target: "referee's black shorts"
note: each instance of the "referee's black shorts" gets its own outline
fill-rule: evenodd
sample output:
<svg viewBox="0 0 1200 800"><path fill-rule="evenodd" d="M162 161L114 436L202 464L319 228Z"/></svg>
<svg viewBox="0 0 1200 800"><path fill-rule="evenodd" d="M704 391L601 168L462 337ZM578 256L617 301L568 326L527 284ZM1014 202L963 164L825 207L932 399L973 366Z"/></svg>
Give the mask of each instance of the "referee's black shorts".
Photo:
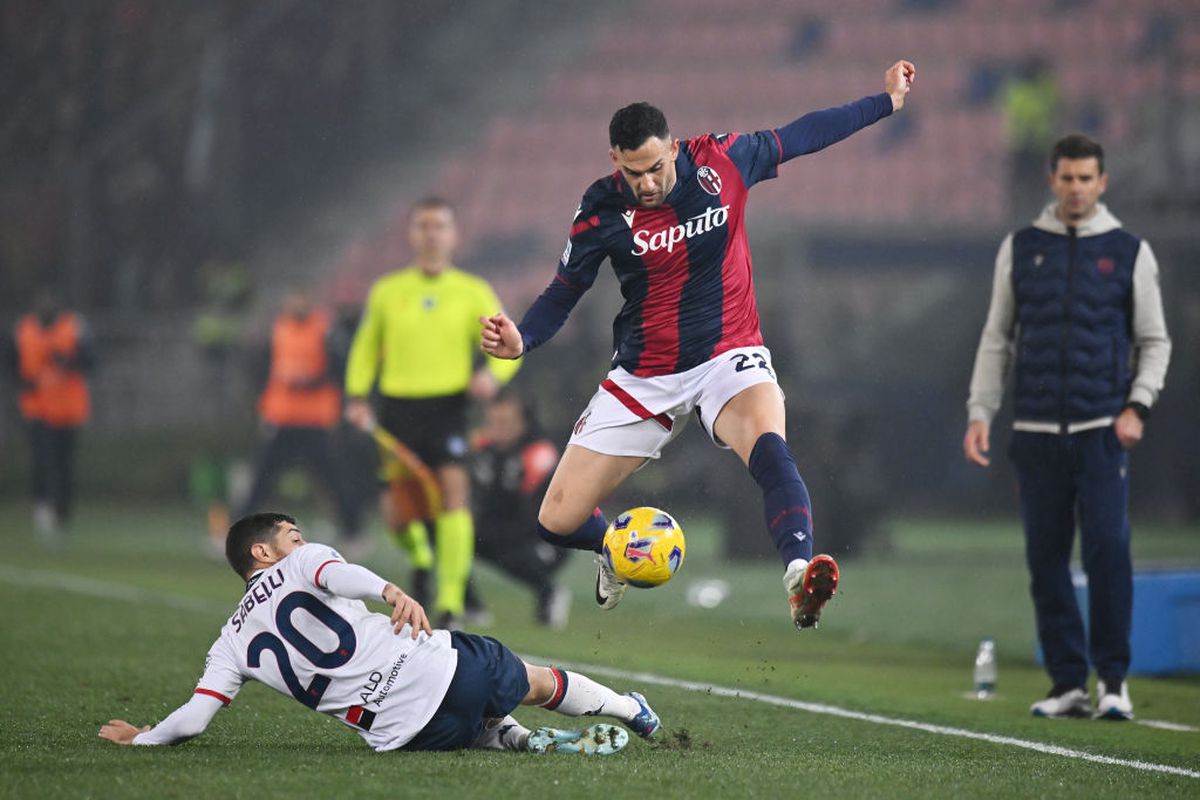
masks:
<svg viewBox="0 0 1200 800"><path fill-rule="evenodd" d="M429 467L435 468L448 464L462 464L468 455L467 432L467 394L459 394L427 398L410 398L382 397L378 420L386 430L405 444Z"/></svg>

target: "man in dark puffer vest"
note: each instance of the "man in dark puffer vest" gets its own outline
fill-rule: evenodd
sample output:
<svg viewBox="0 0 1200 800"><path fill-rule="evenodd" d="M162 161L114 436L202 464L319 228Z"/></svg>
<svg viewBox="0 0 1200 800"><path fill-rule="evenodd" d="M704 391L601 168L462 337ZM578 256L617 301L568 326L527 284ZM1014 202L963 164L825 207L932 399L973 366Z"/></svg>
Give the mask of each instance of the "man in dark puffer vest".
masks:
<svg viewBox="0 0 1200 800"><path fill-rule="evenodd" d="M1057 199L1029 226L1005 237L997 257L991 303L976 357L970 390L964 451L969 462L988 466L989 425L1000 406L1008 369L1015 355L1015 421L1008 454L1016 470L1039 639L1053 686L1047 697L1031 706L1034 716L1094 716L1115 719L1132 719L1132 706L1125 680L1131 656L1132 571L1128 509L1128 450L1141 441L1144 423L1162 388L1170 354L1156 261L1148 243L1121 229L1121 224L1099 200L1107 185L1102 146L1082 135L1071 135L1057 142L1050 157L1050 185ZM1075 599L1069 567L1077 516L1080 524L1082 561L1089 581L1089 641ZM1089 658L1098 675L1096 709L1092 708L1087 688Z"/></svg>

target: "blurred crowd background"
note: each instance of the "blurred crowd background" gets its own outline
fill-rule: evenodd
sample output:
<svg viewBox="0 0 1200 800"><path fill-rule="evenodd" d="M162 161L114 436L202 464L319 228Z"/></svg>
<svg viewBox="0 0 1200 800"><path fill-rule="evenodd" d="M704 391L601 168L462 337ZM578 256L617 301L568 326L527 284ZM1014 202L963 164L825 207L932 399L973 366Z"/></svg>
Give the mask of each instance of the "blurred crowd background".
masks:
<svg viewBox="0 0 1200 800"><path fill-rule="evenodd" d="M1199 520L1200 272L1200 1L1191 0L811 0L693 0L391 3L367 1L7 0L0 11L0 321L6 334L42 286L52 286L89 320L96 345L92 421L81 442L80 502L90 497L202 503L227 491L233 464L250 456L269 323L289 285L316 286L348 340L370 281L406 263L406 214L414 199L433 192L457 204L464 242L457 262L493 283L511 314L519 315L551 277L579 197L589 182L609 171L606 122L617 107L644 98L664 108L675 135L777 127L806 112L882 91L883 70L900 57L918 64L916 88L902 114L822 153L792 162L751 196L750 227L764 331L789 399L794 445L834 550L852 554L897 515L1011 515L1013 480L1003 458L989 472L966 467L960 451L970 366L988 302L995 249L1005 232L1032 219L1045 201L1046 151L1061 134L1080 130L1108 149L1109 209L1156 247L1175 352L1165 392L1134 462L1134 516ZM556 340L528 361L515 382L562 440L607 368L618 289L610 273L599 280ZM626 489L631 499L727 517L730 532L757 521L755 486L694 431ZM17 498L26 491L24 443L10 376L4 375L0 408L0 495ZM731 550L770 544L756 537L731 537ZM1004 449L1003 418L993 447Z"/></svg>

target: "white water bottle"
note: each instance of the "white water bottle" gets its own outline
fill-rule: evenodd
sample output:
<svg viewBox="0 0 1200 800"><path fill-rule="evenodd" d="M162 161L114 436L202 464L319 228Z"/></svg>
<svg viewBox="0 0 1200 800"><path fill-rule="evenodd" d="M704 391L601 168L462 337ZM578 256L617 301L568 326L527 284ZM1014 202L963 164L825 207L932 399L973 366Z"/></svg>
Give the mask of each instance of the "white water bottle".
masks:
<svg viewBox="0 0 1200 800"><path fill-rule="evenodd" d="M988 636L981 641L975 658L973 675L975 694L976 698L982 700L991 699L995 693L997 674L997 669L994 640Z"/></svg>

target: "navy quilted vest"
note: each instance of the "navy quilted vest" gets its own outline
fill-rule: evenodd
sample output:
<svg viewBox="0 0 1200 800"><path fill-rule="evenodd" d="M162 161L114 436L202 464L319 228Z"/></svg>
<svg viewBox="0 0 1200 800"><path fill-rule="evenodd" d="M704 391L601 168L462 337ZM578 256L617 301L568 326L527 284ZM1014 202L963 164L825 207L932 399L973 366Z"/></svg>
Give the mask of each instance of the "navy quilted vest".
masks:
<svg viewBox="0 0 1200 800"><path fill-rule="evenodd" d="M1062 235L1030 226L1013 234L1013 280L1018 328L1015 385L1015 413L1018 420L1053 422L1063 425L1118 414L1125 403L1132 377L1131 358L1132 277L1140 239L1118 228L1095 236L1077 237L1073 229Z"/></svg>

